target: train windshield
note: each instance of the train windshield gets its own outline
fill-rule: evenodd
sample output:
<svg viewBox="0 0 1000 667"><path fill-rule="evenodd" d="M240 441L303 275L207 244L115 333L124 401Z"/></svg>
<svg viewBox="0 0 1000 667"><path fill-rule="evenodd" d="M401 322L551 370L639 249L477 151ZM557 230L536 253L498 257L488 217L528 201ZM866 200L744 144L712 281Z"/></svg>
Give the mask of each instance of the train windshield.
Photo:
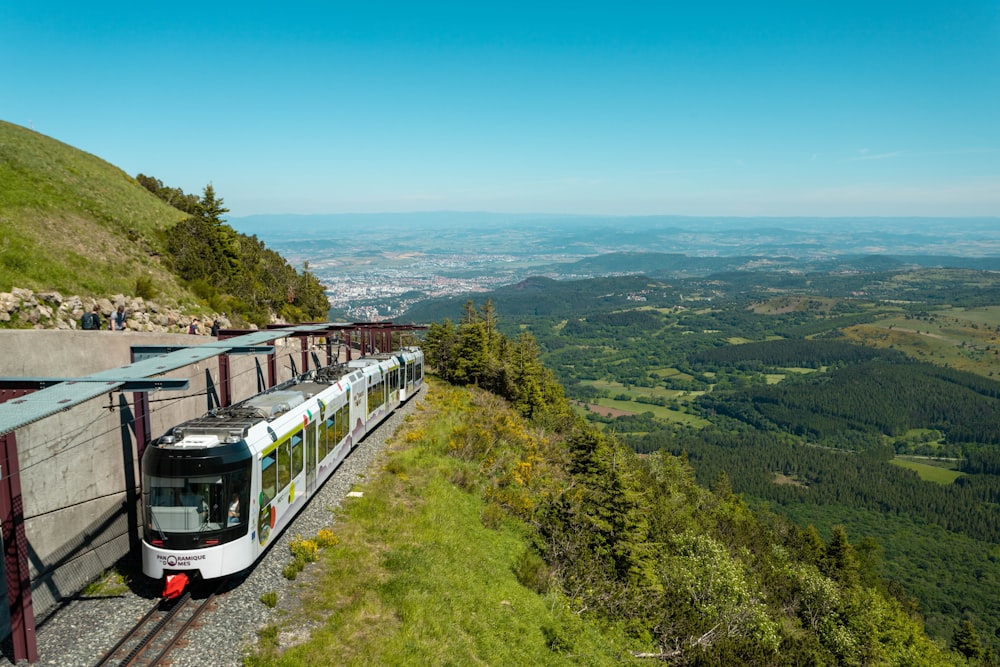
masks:
<svg viewBox="0 0 1000 667"><path fill-rule="evenodd" d="M145 475L144 496L147 535L150 539L161 538L166 533L196 533L245 526L249 499L249 482L243 470L206 476L167 477L152 475Z"/></svg>

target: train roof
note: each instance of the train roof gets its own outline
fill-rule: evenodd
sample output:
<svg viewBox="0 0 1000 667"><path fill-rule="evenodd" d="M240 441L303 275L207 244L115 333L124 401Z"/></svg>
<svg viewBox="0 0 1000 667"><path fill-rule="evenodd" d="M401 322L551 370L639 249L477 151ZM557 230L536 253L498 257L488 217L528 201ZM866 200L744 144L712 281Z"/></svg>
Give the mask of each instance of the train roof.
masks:
<svg viewBox="0 0 1000 667"><path fill-rule="evenodd" d="M271 421L346 378L345 389L349 388L349 382L362 378L362 372L343 364L336 364L307 373L230 406L219 408L207 414L179 424L152 444L156 446L175 448L210 447L220 443L235 442L247 436L250 428L258 424Z"/></svg>

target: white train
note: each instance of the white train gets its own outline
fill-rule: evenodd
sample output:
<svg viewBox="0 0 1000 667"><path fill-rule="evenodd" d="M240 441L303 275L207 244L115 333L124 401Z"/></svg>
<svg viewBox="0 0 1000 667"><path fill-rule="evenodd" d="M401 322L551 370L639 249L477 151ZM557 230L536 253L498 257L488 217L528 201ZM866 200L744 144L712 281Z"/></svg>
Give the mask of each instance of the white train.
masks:
<svg viewBox="0 0 1000 667"><path fill-rule="evenodd" d="M407 348L391 354L380 354L309 372L241 402L176 426L146 448L142 460L143 494L143 525L142 558L144 575L165 581L165 597L179 595L193 577L210 579L240 572L254 564L273 539L289 524L358 442L402 403L412 397L423 384L423 352L418 348Z"/></svg>

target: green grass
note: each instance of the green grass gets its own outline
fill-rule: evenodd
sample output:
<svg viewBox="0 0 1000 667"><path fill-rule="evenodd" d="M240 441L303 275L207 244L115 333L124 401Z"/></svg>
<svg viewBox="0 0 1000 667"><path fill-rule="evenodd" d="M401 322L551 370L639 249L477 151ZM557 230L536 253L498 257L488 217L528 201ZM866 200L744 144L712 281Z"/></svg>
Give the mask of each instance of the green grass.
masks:
<svg viewBox="0 0 1000 667"><path fill-rule="evenodd" d="M693 378L690 374L684 373L677 369L672 367L666 367L664 368L654 368L649 370L650 373L658 377L662 377L664 378L669 377L687 380L692 380Z"/></svg>
<svg viewBox="0 0 1000 667"><path fill-rule="evenodd" d="M103 573L96 579L85 586L81 592L81 596L93 598L104 598L121 596L129 592L129 580L127 576L116 570L108 570Z"/></svg>
<svg viewBox="0 0 1000 667"><path fill-rule="evenodd" d="M641 414L645 412L651 412L655 418L668 422L686 424L697 427L704 427L710 423L700 417L667 407L651 404L605 398L601 398L590 402L593 404L616 409L635 414ZM701 392L689 392L692 394Z"/></svg>
<svg viewBox="0 0 1000 667"><path fill-rule="evenodd" d="M923 462L907 458L896 457L889 462L895 465L915 471L923 480L944 485L952 484L958 478L965 474L931 462Z"/></svg>
<svg viewBox="0 0 1000 667"><path fill-rule="evenodd" d="M824 366L819 368L797 367L781 367L781 370L787 373L806 374L818 372L826 372L826 367Z"/></svg>
<svg viewBox="0 0 1000 667"><path fill-rule="evenodd" d="M302 607L282 618L282 629L314 628L308 640L293 647L278 647L264 637L248 665L326 665L336 655L336 665L633 665L620 637L592 625L570 610L569 602L555 593L541 593L520 583L516 571L524 569L531 539L530 530L511 520L483 520L491 515L477 492L471 494L453 480L469 480L470 472L462 461L446 455L449 433L464 407L453 391L436 406L438 420L429 420L430 410L409 422L406 434L399 436L381 472L369 480L363 497L346 503L335 529L340 543L323 551L314 578L306 568Z"/></svg>
<svg viewBox="0 0 1000 667"><path fill-rule="evenodd" d="M652 398L675 399L691 393L680 390L668 389L664 387L654 387L632 386L627 387L621 383L613 381L593 380L588 380L580 383L604 390L614 394L620 394L624 393L634 397L643 396Z"/></svg>
<svg viewBox="0 0 1000 667"><path fill-rule="evenodd" d="M37 290L57 290L67 294L95 295L134 294L136 279L145 275L163 295L176 300L186 296L172 275L161 266L158 257L159 233L185 215L159 200L123 171L94 156L22 127L0 121L0 292L16 286Z"/></svg>

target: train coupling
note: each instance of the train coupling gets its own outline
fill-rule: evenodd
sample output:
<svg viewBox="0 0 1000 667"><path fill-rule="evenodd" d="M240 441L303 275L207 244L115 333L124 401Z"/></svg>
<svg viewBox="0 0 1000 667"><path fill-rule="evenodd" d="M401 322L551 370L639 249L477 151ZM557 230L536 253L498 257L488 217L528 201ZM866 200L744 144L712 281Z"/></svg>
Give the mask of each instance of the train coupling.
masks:
<svg viewBox="0 0 1000 667"><path fill-rule="evenodd" d="M164 600L169 600L177 598L183 594L189 583L189 578L187 574L183 573L176 573L174 574L167 574L165 578L165 584L162 596Z"/></svg>

